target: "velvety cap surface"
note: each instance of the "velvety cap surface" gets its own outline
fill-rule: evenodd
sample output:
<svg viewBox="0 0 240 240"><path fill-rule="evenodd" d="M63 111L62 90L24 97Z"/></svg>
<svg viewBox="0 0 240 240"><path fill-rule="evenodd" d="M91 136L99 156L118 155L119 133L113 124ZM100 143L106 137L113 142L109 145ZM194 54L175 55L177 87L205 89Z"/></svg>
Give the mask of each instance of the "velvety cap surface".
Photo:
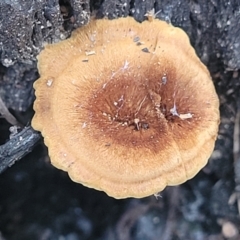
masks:
<svg viewBox="0 0 240 240"><path fill-rule="evenodd" d="M41 131L48 149L52 164L58 168L68 172L73 181L79 182L86 186L105 191L109 195L116 198L137 197L143 197L159 192L168 185L176 185L182 183L196 175L206 163L212 152L217 134L219 121L219 101L208 71L198 58L188 39L187 35L181 30L159 20L147 21L140 23L129 17L115 20L92 20L90 24L75 31L71 38L60 43L46 46L39 56L38 66L41 77L35 82L36 100L34 104L35 115L31 124L35 129Z"/></svg>

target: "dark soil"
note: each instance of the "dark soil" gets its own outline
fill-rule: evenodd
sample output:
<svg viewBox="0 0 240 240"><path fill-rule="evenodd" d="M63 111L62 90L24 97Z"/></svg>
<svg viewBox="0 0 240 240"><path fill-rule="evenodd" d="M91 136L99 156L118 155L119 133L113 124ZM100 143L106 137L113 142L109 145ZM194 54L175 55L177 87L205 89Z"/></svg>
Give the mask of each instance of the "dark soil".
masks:
<svg viewBox="0 0 240 240"><path fill-rule="evenodd" d="M201 240L240 239L240 149L239 120L236 116L240 109L240 2L236 0L187 1L183 0L104 0L91 1L85 0L54 0L40 1L20 0L12 1L2 0L0 4L0 97L5 105L21 124L21 128L30 124L33 113L32 106L34 99L33 83L38 77L36 65L36 56L42 50L45 43L53 43L67 38L74 29L88 23L91 14L98 18L107 17L111 19L130 15L140 22L144 20L146 12L154 8L157 17L185 30L198 55L207 66L212 76L220 100L221 122L215 149L206 167L193 179L179 186L167 188L157 196L140 199L115 200L104 193L84 187L71 181L66 173L52 167L49 160L47 150L41 139L31 152L0 175L0 239L13 240L50 240L54 239L65 240L90 239L117 240ZM0 118L0 160L4 155L2 150L9 146L10 131L9 117ZM5 158L11 157L11 151ZM23 149L29 147L21 145Z"/></svg>

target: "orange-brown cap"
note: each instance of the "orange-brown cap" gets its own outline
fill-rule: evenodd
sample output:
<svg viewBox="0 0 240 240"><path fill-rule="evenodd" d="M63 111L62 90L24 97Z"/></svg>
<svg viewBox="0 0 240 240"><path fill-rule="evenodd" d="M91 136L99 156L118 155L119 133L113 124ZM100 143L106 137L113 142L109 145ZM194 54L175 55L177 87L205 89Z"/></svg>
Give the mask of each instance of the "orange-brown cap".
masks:
<svg viewBox="0 0 240 240"><path fill-rule="evenodd" d="M93 188L104 191L115 198L144 197L159 192L168 185L178 185L193 177L205 165L213 150L219 123L219 101L208 71L198 58L188 39L187 35L180 29L156 19L139 23L131 17L114 20L93 20L87 25L75 31L69 39L57 44L49 45L42 51L38 58L38 65L41 78L35 82L36 98L34 105L35 115L32 122L34 128L42 132L45 143L48 147L52 164L58 168L68 172L72 180Z"/></svg>

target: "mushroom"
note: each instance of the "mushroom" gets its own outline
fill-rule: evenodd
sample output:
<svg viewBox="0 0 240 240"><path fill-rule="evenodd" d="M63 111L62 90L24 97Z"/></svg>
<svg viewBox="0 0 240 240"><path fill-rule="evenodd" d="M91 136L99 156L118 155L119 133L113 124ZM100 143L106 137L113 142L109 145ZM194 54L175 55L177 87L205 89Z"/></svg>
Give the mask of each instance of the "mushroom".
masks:
<svg viewBox="0 0 240 240"><path fill-rule="evenodd" d="M92 20L88 25L74 31L71 38L56 44L46 46L37 59L40 77L34 84L36 99L34 106L35 114L32 121L32 126L43 134L45 144L48 146L51 162L54 166L67 172L72 180L89 187L104 191L110 196L117 198L135 197L139 198L151 195L162 190L167 186L178 185L195 176L206 164L213 150L218 130L219 120L219 101L208 70L200 61L191 45L187 36L182 30L157 19L140 23L136 22L133 18L129 17L115 20Z"/></svg>

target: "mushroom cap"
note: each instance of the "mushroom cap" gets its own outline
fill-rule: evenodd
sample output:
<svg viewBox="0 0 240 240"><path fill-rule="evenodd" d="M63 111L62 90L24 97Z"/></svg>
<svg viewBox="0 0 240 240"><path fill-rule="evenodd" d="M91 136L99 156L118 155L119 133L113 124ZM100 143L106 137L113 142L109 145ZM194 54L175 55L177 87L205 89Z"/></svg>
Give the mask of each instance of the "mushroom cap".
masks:
<svg viewBox="0 0 240 240"><path fill-rule="evenodd" d="M202 64L191 45L187 36L181 29L172 26L163 21L155 19L141 23L136 22L132 17L113 20L92 20L88 25L76 30L69 39L53 45L47 45L38 58L38 66L41 77L35 82L36 98L34 105L35 114L31 125L37 130L41 131L49 151L51 162L54 166L68 172L71 179L89 187L104 191L110 196L117 198L135 197L139 198L151 195L162 190L168 185L178 185L193 177L205 165L213 150L218 130L219 120L219 101L213 84L207 68Z"/></svg>

